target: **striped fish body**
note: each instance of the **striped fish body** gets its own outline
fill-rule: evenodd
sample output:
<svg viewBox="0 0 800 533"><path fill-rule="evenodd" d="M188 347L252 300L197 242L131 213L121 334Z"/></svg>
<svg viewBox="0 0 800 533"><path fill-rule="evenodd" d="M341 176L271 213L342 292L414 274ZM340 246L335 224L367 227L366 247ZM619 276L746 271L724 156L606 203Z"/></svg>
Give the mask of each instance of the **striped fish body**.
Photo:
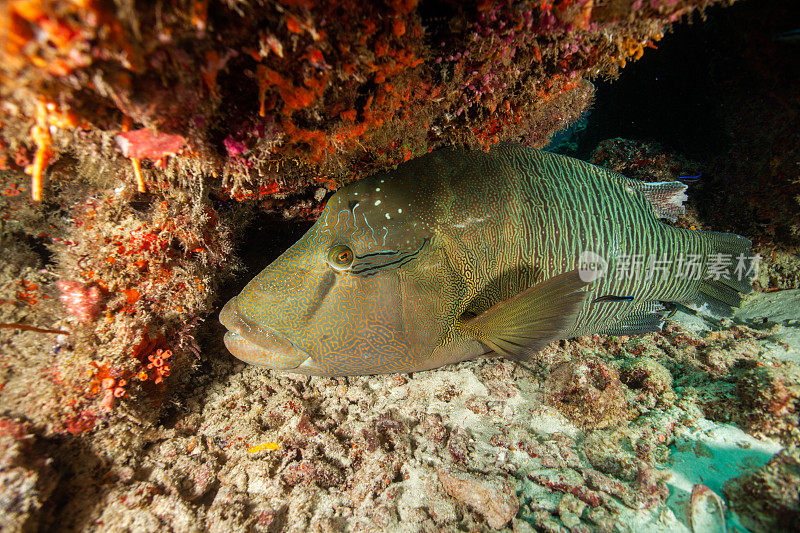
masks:
<svg viewBox="0 0 800 533"><path fill-rule="evenodd" d="M692 302L701 294L732 305L749 284L730 275L707 280L714 254L736 257L747 251L750 242L736 235L675 229L659 221L658 216L673 218L682 208L683 184L646 184L581 161L512 144L502 144L488 153L451 149L437 151L351 185L335 194L312 229L225 306L220 318L229 329L225 342L233 353L244 360L294 372L328 375L368 374L424 370L494 351L510 357L524 358L554 339L594 333L640 333L660 328L663 302Z"/></svg>

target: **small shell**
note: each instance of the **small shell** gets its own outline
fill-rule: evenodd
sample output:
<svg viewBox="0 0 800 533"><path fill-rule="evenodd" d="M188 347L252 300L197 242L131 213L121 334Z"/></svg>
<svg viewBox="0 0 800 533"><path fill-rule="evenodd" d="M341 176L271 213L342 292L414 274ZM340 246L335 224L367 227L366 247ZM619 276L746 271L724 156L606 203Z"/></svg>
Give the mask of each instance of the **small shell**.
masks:
<svg viewBox="0 0 800 533"><path fill-rule="evenodd" d="M713 491L703 484L696 484L692 490L691 497L687 506L687 521L692 531L696 533L726 533L727 529L725 517L725 505L721 498Z"/></svg>

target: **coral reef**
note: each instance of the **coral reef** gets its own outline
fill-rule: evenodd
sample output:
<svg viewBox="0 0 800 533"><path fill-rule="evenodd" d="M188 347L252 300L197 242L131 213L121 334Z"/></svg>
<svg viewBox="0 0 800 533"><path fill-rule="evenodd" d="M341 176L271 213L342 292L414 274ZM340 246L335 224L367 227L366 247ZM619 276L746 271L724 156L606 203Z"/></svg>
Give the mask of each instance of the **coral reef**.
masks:
<svg viewBox="0 0 800 533"><path fill-rule="evenodd" d="M687 531L685 513L666 506L671 459L686 449L702 458L713 453L691 436L708 426L703 414L740 423L754 434L773 434L788 443L796 441L795 398L770 411L764 402L786 402L784 395L752 381L752 370L796 371L799 359L783 359L786 348L774 342L777 324L761 332L741 325L719 331L687 329L694 317L680 313L664 332L634 338L594 336L556 343L541 352L527 369L507 360L485 359L418 374L334 379L281 374L243 365L224 355L221 326L212 324L197 363L203 370L177 384L157 423L116 421L112 426L98 412L93 433L63 436L60 444L24 456L42 482L21 492L28 500L26 519L77 531L90 523L102 529L170 528L190 531L348 529L430 529L607 530L622 522ZM563 400L584 397L601 404L583 416ZM30 429L10 432L8 445L25 445ZM791 510L790 491L764 499ZM750 441L741 440L724 444L745 454ZM744 455L750 465L761 466L767 457ZM565 376L580 376L581 383L566 388ZM135 413L128 406L115 404L113 413ZM599 401L610 387L615 391L606 404ZM691 520L706 519L698 505ZM133 393L146 401L144 385ZM750 414L763 413L762 419L748 422ZM790 389L797 382L780 373ZM728 395L740 394L736 404Z"/></svg>
<svg viewBox="0 0 800 533"><path fill-rule="evenodd" d="M208 200L194 202L189 194L168 190L158 203L145 202L138 210L130 208L132 199L122 191L113 191L67 206L76 197L68 193L61 198L60 213L45 217L37 224L5 234L9 240L25 235L39 246L47 245L46 260L55 264L64 277L55 282L52 270L36 270L41 257L15 258L8 266L18 271L9 277L20 279L16 287L8 287L3 295L4 322L17 326L19 333L9 332L9 341L17 346L3 362L17 371L9 375L0 394L6 407L25 413L29 420L48 426L48 431L78 433L92 429L98 419L124 400L135 396L138 404L150 404L140 414L157 413L152 407L163 400L164 380L173 371L190 370L197 349L191 335L201 316L213 302L216 276L209 274L230 256L230 236ZM18 194L6 200L9 216L24 213L30 200ZM26 381L40 374L39 394L23 393ZM33 233L36 228L47 225L47 231Z"/></svg>
<svg viewBox="0 0 800 533"><path fill-rule="evenodd" d="M591 99L592 87L583 79L613 74L657 42L672 23L713 1L691 0L647 2L576 0L466 3L446 1L393 0L371 4L352 2L266 1L212 5L205 0L143 6L128 2L70 2L14 0L4 7L0 59L3 77L0 128L3 168L30 173L36 199L47 194L47 176L53 184L60 178L52 167L65 158L75 159L84 170L99 158L107 165L117 164L141 186L166 176L196 182L213 175L236 194L257 193L278 181L277 193L293 190L292 181L351 179L442 145L460 142L486 146L501 139L518 139L541 146L552 132L578 117Z"/></svg>
<svg viewBox="0 0 800 533"><path fill-rule="evenodd" d="M691 439L697 430L734 424L750 434L729 446L744 450L757 438L787 445L800 439L797 346L784 338L794 318L733 323L679 312L663 331L638 338L594 336L553 344L523 368L509 361L484 359L419 374L340 379L307 378L246 367L226 354L212 312L242 278L287 247L319 212L329 194L347 182L445 144L462 143L484 148L502 139L538 146L585 112L594 95L590 80L612 75L653 48L673 23L716 2L707 0L474 2L395 0L369 4L346 1L171 2L10 0L0 8L0 351L0 527L7 529L241 531L500 529L552 531L608 531L623 523L685 531L687 513L669 506L671 461L688 447L699 456L713 455ZM786 146L766 175L734 195L719 178L696 186L704 193L676 223L682 227L741 231L755 240L765 262L756 289L796 288L800 270L788 220L795 211L789 164L797 146ZM750 527L778 527L796 511L796 450L774 457L747 457L754 471L726 484L725 497ZM707 166L651 143L614 138L601 144L593 159L633 177L664 181L708 172ZM742 200L749 216L729 217L730 203ZM742 159L736 185L754 173ZM777 124L774 101L763 113ZM718 161L717 177L734 164Z"/></svg>

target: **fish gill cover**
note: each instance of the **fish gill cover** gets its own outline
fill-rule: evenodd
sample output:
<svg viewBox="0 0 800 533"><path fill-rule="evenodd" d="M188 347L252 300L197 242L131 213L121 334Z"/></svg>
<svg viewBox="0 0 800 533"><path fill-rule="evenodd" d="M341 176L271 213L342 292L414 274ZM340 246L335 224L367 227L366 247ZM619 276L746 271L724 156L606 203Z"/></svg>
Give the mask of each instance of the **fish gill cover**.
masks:
<svg viewBox="0 0 800 533"><path fill-rule="evenodd" d="M751 435L775 439L769 446L739 434L725 440L760 449L760 469L725 485L707 482L716 498L726 497L751 529L770 530L796 521L797 450L790 448L766 462L781 444L797 441L797 368L763 311L764 330L739 325L707 334L675 324L642 338L590 337L548 347L528 374L511 364L483 360L431 373L345 380L284 377L235 365L221 346L222 330L205 319L240 288L252 256L276 255L299 235L291 228L317 216L332 192L347 183L443 146L462 143L479 150L510 140L538 148L588 110L597 84L653 52L673 26L723 0L645 0L313 2L10 0L0 6L0 460L0 524L9 530L98 528L263 529L434 527L601 528L652 512L676 527L686 522L684 506L714 515L716 500L689 475L668 500L662 470L670 453L707 445L693 433L697 420L734 424ZM749 154L700 164L651 144L618 140L602 143L593 161L645 180L711 173L699 188L703 201L677 220L680 227L735 231L753 239L765 260L756 290L797 288L796 139L783 115L799 93L780 62L790 44L760 36L784 33L792 12L771 2L768 19L754 6L724 20L734 28L751 27L737 52L756 82L744 91L722 79L715 94L740 112L727 117L726 129L739 133L730 152ZM754 147L773 134L778 150L766 156ZM256 232L266 213L278 215L272 231ZM790 302L779 323L795 320Z"/></svg>

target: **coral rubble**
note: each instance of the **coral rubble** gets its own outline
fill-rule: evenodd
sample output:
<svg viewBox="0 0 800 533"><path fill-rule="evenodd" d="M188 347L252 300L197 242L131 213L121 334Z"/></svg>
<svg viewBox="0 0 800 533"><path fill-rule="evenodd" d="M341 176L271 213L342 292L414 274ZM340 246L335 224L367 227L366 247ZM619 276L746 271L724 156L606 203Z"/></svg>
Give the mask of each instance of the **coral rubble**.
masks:
<svg viewBox="0 0 800 533"><path fill-rule="evenodd" d="M756 471L728 481L725 485L724 490L733 507L742 518L745 525L752 530L757 532L782 530L790 531L800 523L800 459L796 446L784 450L777 454L765 465Z"/></svg>

